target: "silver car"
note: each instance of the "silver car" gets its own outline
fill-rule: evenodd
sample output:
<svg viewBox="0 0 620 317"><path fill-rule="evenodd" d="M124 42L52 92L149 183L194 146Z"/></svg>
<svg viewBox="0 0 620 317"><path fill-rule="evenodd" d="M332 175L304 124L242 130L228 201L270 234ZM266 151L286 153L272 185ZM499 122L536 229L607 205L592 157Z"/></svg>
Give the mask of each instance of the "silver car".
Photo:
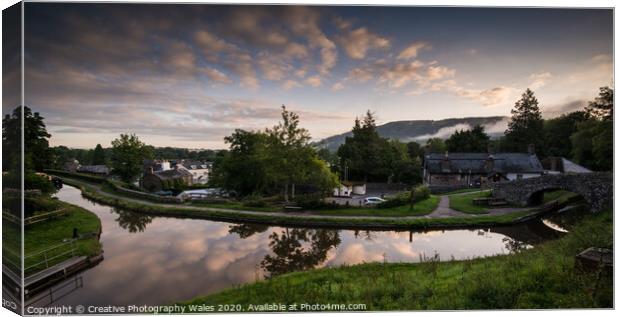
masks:
<svg viewBox="0 0 620 317"><path fill-rule="evenodd" d="M385 200L381 198L377 197L368 197L364 199L364 204L367 205L376 205L381 203L386 201Z"/></svg>

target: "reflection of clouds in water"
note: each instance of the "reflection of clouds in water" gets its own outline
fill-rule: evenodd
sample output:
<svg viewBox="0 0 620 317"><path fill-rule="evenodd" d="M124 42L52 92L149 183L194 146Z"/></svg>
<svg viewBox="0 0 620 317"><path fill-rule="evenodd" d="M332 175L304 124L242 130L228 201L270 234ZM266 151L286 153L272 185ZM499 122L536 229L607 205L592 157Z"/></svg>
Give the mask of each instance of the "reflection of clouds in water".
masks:
<svg viewBox="0 0 620 317"><path fill-rule="evenodd" d="M255 281L257 272L262 279L264 272L260 265L267 255L274 256L271 234L275 232L281 237L286 228L251 225L241 225L203 220L155 217L145 228L143 232L130 233L116 222L118 215L105 206L95 205L81 197L76 189L66 186L58 195L61 199L84 207L96 213L102 220L103 231L102 238L105 260L95 267L83 273L85 287L63 299L62 303L99 305L108 304L158 304L184 300L200 295L209 294L231 286ZM333 230L305 229L307 239L315 235L315 240L298 240L303 251L311 252L313 244L316 252L309 256L325 256L315 263L309 259L303 260L315 267L349 265L367 262L381 262L385 258L390 262L417 262L422 254L432 256L436 251L444 261L453 255L457 260L509 252L501 239L507 236L495 232L475 230L454 230L421 232L369 231ZM289 228L289 234L302 231ZM286 253L279 258L287 259Z"/></svg>

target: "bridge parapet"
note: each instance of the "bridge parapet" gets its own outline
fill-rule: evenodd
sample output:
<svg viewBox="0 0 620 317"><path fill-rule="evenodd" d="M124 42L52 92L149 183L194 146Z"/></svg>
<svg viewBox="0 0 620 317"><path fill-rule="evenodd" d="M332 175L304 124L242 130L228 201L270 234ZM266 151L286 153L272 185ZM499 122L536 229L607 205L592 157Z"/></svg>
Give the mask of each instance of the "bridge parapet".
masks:
<svg viewBox="0 0 620 317"><path fill-rule="evenodd" d="M613 173L584 173L582 174L568 174L546 175L539 177L491 184L494 198L502 198L509 202L523 206L530 204L534 198L538 197L545 191L556 189L561 189L570 191L581 195L591 206L591 209L594 213L600 211L607 206L612 206L613 198Z"/></svg>

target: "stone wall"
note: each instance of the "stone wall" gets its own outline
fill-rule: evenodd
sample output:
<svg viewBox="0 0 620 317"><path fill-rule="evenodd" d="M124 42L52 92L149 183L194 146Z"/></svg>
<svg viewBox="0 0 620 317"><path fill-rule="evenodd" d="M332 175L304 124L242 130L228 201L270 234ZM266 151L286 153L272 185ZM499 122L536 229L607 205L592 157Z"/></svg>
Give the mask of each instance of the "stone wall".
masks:
<svg viewBox="0 0 620 317"><path fill-rule="evenodd" d="M502 198L509 202L525 206L532 202L533 197L540 196L542 192L550 190L559 189L566 190L580 194L591 206L592 212L597 212L608 206L612 206L613 198L613 173L585 173L583 174L571 174L545 175L540 177L492 184L493 196L497 198Z"/></svg>

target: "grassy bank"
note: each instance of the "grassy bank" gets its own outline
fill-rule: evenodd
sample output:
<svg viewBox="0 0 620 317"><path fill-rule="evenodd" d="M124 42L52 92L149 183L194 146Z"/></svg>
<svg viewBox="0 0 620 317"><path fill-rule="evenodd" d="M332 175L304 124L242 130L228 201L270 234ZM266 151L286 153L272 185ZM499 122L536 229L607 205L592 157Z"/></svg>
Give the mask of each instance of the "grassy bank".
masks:
<svg viewBox="0 0 620 317"><path fill-rule="evenodd" d="M387 228L391 229L402 228L437 228L483 226L514 223L537 214L537 210L528 210L504 215L490 216L436 218L405 218L399 219L384 217L368 218L361 216L346 218L340 218L317 215L287 215L287 213L267 214L262 212L248 213L232 210L225 210L203 207L181 206L146 203L114 197L97 192L94 186L64 178L65 183L80 188L83 196L100 203L132 211L146 214L186 218L197 218L237 222L251 222L275 225L327 227L334 228Z"/></svg>
<svg viewBox="0 0 620 317"><path fill-rule="evenodd" d="M348 267L330 268L287 274L264 281L230 289L209 296L196 298L182 304L186 305L199 304L243 304L280 303L284 304L301 303L365 303L368 310L499 309L607 307L613 306L612 275L601 274L599 279L597 272L585 273L575 268L574 255L591 246L613 248L613 220L611 210L595 215L589 215L564 237L514 254L464 261L439 262L432 260L417 264L365 264Z"/></svg>
<svg viewBox="0 0 620 317"><path fill-rule="evenodd" d="M44 260L46 255L50 260L50 265L56 264L73 256L69 251L70 245L64 245L64 242L73 239L73 228L77 228L79 234L85 236L75 242L75 256L92 256L101 253L101 245L98 239L98 235L101 229L101 223L98 217L94 214L86 209L51 198L42 196L37 198L38 203L47 207L53 206L55 210L61 208L67 211L66 215L29 225L25 227L24 240L24 267L28 268ZM7 236L19 235L19 228L3 224L3 231L8 231ZM26 271L27 275L31 274L45 268L44 264L30 268ZM63 245L55 249L51 250L45 255L39 252L58 245Z"/></svg>
<svg viewBox="0 0 620 317"><path fill-rule="evenodd" d="M480 198L490 197L490 192L482 192L478 191L473 193L465 194L453 195L449 196L449 206L453 209L464 213L475 214L483 214L488 213L488 207L484 206L474 205L473 203L473 199Z"/></svg>
<svg viewBox="0 0 620 317"><path fill-rule="evenodd" d="M410 208L410 205L406 205L388 208L347 208L331 210L323 210L313 211L313 214L324 215L362 216L384 216L388 217L411 216L421 216L429 214L438 207L439 197L432 195L430 197L414 204L413 209Z"/></svg>

